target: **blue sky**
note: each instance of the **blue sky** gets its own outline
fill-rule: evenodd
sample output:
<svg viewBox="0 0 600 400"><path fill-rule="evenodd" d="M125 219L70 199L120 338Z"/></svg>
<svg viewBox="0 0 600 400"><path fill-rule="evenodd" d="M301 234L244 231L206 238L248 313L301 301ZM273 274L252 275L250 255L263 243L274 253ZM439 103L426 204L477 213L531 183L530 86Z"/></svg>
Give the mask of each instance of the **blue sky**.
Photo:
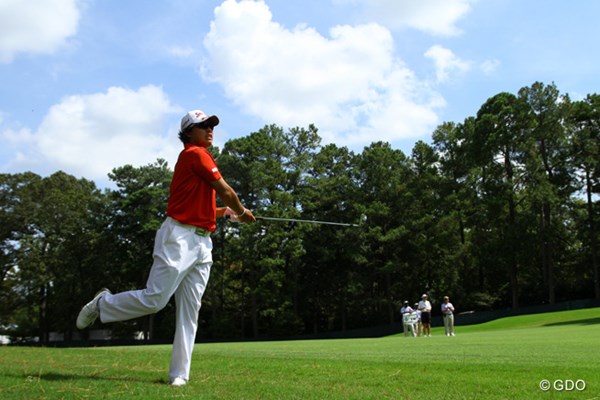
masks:
<svg viewBox="0 0 600 400"><path fill-rule="evenodd" d="M111 186L107 176L111 169L125 164L144 165L163 157L173 167L181 147L177 137L180 119L187 110L200 109L219 116L222 122L215 130L215 144L222 146L227 140L247 135L272 122L285 128L315 124L324 141L359 152L373 141L384 140L409 155L416 140L430 141L431 134L442 121L460 122L474 115L487 98L504 91L513 93L537 81L556 84L559 90L576 100L600 91L600 54L598 50L600 2L593 0L270 0L258 1L210 0L44 0L34 1L0 0L0 173L31 171L46 176L58 170L95 181L101 187Z"/></svg>

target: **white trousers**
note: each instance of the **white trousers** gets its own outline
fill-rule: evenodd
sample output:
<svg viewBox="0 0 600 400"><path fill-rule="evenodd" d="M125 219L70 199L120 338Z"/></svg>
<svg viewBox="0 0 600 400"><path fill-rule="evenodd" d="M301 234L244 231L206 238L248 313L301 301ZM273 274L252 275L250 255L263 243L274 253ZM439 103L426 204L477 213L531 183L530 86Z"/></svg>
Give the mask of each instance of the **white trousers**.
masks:
<svg viewBox="0 0 600 400"><path fill-rule="evenodd" d="M189 380L191 360L197 328L198 315L201 305L201 299L208 283L212 261L212 242L209 236L201 236L195 233L196 227L181 224L168 216L156 234L153 254L154 260L145 289L104 295L99 303L100 320L104 323L123 321L158 312L166 306L174 294L176 303L176 326L169 375L172 379L178 377Z"/></svg>
<svg viewBox="0 0 600 400"><path fill-rule="evenodd" d="M409 329L411 333L414 338L416 335L416 322L415 320L411 318L410 314L403 314L403 328L404 336L407 337L408 335Z"/></svg>
<svg viewBox="0 0 600 400"><path fill-rule="evenodd" d="M411 334L414 338L416 336L416 332L415 325L416 324L410 323L411 324L403 323L403 329L404 335L406 338L409 334L409 329Z"/></svg>
<svg viewBox="0 0 600 400"><path fill-rule="evenodd" d="M452 314L447 314L443 316L444 325L445 329L445 334L448 335L454 334L454 315Z"/></svg>

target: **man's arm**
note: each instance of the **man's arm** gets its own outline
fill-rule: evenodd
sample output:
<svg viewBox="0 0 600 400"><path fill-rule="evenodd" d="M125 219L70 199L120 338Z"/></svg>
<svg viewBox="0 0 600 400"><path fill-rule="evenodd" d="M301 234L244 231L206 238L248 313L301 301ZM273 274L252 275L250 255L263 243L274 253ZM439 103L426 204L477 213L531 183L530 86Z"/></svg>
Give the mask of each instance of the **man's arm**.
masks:
<svg viewBox="0 0 600 400"><path fill-rule="evenodd" d="M247 209L243 206L236 193L226 182L223 178L216 181L211 182L211 186L215 189L219 197L225 205L233 210L237 215L240 222L251 223L256 221L256 220L251 211ZM224 209L217 209L217 216L223 216Z"/></svg>

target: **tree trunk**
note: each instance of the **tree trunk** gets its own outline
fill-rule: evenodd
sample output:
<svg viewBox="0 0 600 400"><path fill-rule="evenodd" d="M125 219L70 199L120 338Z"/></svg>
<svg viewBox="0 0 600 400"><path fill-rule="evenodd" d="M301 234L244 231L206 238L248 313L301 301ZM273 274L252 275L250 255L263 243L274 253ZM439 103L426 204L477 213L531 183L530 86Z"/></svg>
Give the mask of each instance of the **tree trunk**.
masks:
<svg viewBox="0 0 600 400"><path fill-rule="evenodd" d="M258 310L256 298L256 294L253 290L251 293L251 313L252 329L252 333L254 338L257 338L259 334L258 321Z"/></svg>
<svg viewBox="0 0 600 400"><path fill-rule="evenodd" d="M542 239L542 260L545 279L548 292L548 300L550 304L554 304L556 300L555 297L555 281L553 264L554 264L552 252L552 242L550 229L551 217L550 205L545 202L542 207L541 229Z"/></svg>
<svg viewBox="0 0 600 400"><path fill-rule="evenodd" d="M516 207L513 192L513 170L508 149L505 150L505 169L507 180L510 186L510 191L508 201L508 226L506 230L505 240L508 240L510 256L509 277L511 289L512 305L513 309L519 308L519 296L518 267L518 263L516 255L516 218Z"/></svg>
<svg viewBox="0 0 600 400"><path fill-rule="evenodd" d="M387 271L385 274L386 290L385 288L386 293L386 297L387 301L386 300L388 310L389 322L391 324L395 323L395 307L393 301L392 295L391 294L392 290L391 288L392 284L391 281L391 274Z"/></svg>
<svg viewBox="0 0 600 400"><path fill-rule="evenodd" d="M587 203L587 209L589 225L590 248L594 283L594 287L595 299L600 299L600 281L597 248L597 238L594 217L592 194L592 182L589 169L586 169L586 181Z"/></svg>
<svg viewBox="0 0 600 400"><path fill-rule="evenodd" d="M47 345L49 342L49 337L47 315L47 284L42 284L40 288L39 299L39 319L38 323L39 329L39 339L41 344Z"/></svg>

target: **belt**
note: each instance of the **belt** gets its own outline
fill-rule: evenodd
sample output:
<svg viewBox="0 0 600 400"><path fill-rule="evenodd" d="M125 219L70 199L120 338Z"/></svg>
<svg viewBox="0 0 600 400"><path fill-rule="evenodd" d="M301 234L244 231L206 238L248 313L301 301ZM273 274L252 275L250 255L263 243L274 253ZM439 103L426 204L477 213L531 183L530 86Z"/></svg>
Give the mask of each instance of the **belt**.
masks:
<svg viewBox="0 0 600 400"><path fill-rule="evenodd" d="M194 233L199 236L206 237L210 237L211 233L211 232L204 229L200 227L194 227Z"/></svg>
<svg viewBox="0 0 600 400"><path fill-rule="evenodd" d="M204 237L210 237L211 233L211 232L203 228L196 226L184 224L181 223L175 219L171 217L167 217L167 219L171 220L173 223L189 230L193 231L196 235Z"/></svg>

